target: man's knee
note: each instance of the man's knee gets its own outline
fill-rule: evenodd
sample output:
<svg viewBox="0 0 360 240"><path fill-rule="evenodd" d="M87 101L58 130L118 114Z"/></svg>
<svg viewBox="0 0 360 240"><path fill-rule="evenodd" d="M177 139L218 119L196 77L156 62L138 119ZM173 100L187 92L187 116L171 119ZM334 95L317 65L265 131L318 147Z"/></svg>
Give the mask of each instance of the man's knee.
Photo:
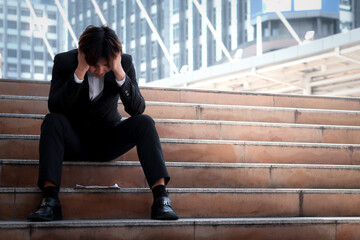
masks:
<svg viewBox="0 0 360 240"><path fill-rule="evenodd" d="M67 118L62 114L58 113L50 113L46 115L42 124L42 128L49 126L53 127L62 126L65 124L69 124L69 122Z"/></svg>
<svg viewBox="0 0 360 240"><path fill-rule="evenodd" d="M137 115L138 119L137 119L139 126L146 127L155 127L155 122L152 117L149 116L144 114L140 114L142 115Z"/></svg>

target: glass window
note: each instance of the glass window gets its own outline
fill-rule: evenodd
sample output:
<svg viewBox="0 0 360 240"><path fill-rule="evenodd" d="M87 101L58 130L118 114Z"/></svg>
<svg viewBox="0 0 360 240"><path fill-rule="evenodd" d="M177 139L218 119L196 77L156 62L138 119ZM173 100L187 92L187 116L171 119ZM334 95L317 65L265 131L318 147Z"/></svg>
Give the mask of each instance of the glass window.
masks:
<svg viewBox="0 0 360 240"><path fill-rule="evenodd" d="M199 35L202 35L202 20L200 16L199 19Z"/></svg>
<svg viewBox="0 0 360 240"><path fill-rule="evenodd" d="M173 55L174 64L175 64L178 68L180 64L180 61L179 54L177 53Z"/></svg>
<svg viewBox="0 0 360 240"><path fill-rule="evenodd" d="M155 69L152 69L152 77L151 81L157 80L157 69L153 68Z"/></svg>
<svg viewBox="0 0 360 240"><path fill-rule="evenodd" d="M175 14L179 12L179 0L173 0L173 13Z"/></svg>
<svg viewBox="0 0 360 240"><path fill-rule="evenodd" d="M17 14L17 10L16 7L10 7L10 5L7 9L8 11L6 12L10 15L16 15Z"/></svg>
<svg viewBox="0 0 360 240"><path fill-rule="evenodd" d="M3 20L1 18L0 23L0 27L3 27Z"/></svg>
<svg viewBox="0 0 360 240"><path fill-rule="evenodd" d="M10 72L17 72L17 65L12 63L9 63L7 66L7 71Z"/></svg>
<svg viewBox="0 0 360 240"><path fill-rule="evenodd" d="M22 36L21 36L21 44L28 45L30 45L30 37Z"/></svg>
<svg viewBox="0 0 360 240"><path fill-rule="evenodd" d="M51 33L56 33L57 32L56 29L57 31L56 27L57 26L49 26L48 28L48 32Z"/></svg>
<svg viewBox="0 0 360 240"><path fill-rule="evenodd" d="M21 9L21 16L25 16L26 17L30 16L30 11L26 9Z"/></svg>
<svg viewBox="0 0 360 240"><path fill-rule="evenodd" d="M7 42L10 43L17 43L17 36L15 35L8 35L7 38Z"/></svg>
<svg viewBox="0 0 360 240"><path fill-rule="evenodd" d="M30 59L30 51L28 51L22 50L21 53L21 58L24 59Z"/></svg>
<svg viewBox="0 0 360 240"><path fill-rule="evenodd" d="M39 9L36 9L35 12L36 16L39 17L43 17L43 11Z"/></svg>
<svg viewBox="0 0 360 240"><path fill-rule="evenodd" d="M49 19L51 19L55 20L56 18L56 12L51 12L50 10L47 14Z"/></svg>
<svg viewBox="0 0 360 240"><path fill-rule="evenodd" d="M34 57L36 60L43 60L43 53L41 52L35 52Z"/></svg>
<svg viewBox="0 0 360 240"><path fill-rule="evenodd" d="M8 57L12 57L17 58L17 50L15 49L8 49L7 51Z"/></svg>
<svg viewBox="0 0 360 240"><path fill-rule="evenodd" d="M212 21L211 21L214 27L215 25L216 27L216 8L217 7L213 8L212 17Z"/></svg>
<svg viewBox="0 0 360 240"><path fill-rule="evenodd" d="M146 58L146 49L145 45L142 45L141 48L141 62L144 62Z"/></svg>
<svg viewBox="0 0 360 240"><path fill-rule="evenodd" d="M9 21L8 19L7 23L7 27L10 29L16 29L17 27L17 22L15 21Z"/></svg>
<svg viewBox="0 0 360 240"><path fill-rule="evenodd" d="M351 5L351 0L340 0L340 4L347 5Z"/></svg>
<svg viewBox="0 0 360 240"><path fill-rule="evenodd" d="M146 34L147 21L146 23L145 19L142 19L141 22L141 34L142 36Z"/></svg>
<svg viewBox="0 0 360 240"><path fill-rule="evenodd" d="M199 46L198 61L198 67L201 68L202 64L202 45Z"/></svg>
<svg viewBox="0 0 360 240"><path fill-rule="evenodd" d="M43 46L43 40L39 38L34 38L34 45L37 46Z"/></svg>
<svg viewBox="0 0 360 240"><path fill-rule="evenodd" d="M179 41L179 24L177 23L173 25L173 37L174 43L178 43Z"/></svg>
<svg viewBox="0 0 360 240"><path fill-rule="evenodd" d="M43 73L43 67L41 66L35 66L35 73Z"/></svg>
<svg viewBox="0 0 360 240"><path fill-rule="evenodd" d="M30 72L30 66L28 65L21 65L21 71L22 73L26 72Z"/></svg>
<svg viewBox="0 0 360 240"><path fill-rule="evenodd" d="M55 48L57 45L56 40L53 40L52 39L48 40L50 45L50 46Z"/></svg>
<svg viewBox="0 0 360 240"><path fill-rule="evenodd" d="M153 41L155 42L152 42L152 46L151 50L152 50L151 54L153 59L156 57L157 53L157 42Z"/></svg>
<svg viewBox="0 0 360 240"><path fill-rule="evenodd" d="M30 30L30 24L26 22L21 22L21 30Z"/></svg>

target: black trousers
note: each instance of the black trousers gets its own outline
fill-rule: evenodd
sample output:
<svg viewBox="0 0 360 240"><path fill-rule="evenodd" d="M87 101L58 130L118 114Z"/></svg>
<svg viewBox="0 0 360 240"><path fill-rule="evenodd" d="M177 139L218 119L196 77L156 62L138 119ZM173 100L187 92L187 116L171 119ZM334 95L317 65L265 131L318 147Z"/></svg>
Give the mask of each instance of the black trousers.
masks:
<svg viewBox="0 0 360 240"><path fill-rule="evenodd" d="M166 185L170 178L166 168L159 138L155 126L154 120L150 117L146 115L136 115L120 122L114 126L98 131L89 129L85 131L79 131L73 128L69 121L64 115L57 113L51 113L46 115L41 127L40 143L39 148L40 153L38 186L42 190L45 179L51 181L59 188L61 184L62 166L63 161L100 161L104 162L113 160L136 146L139 159L150 188L158 179L165 178Z"/></svg>

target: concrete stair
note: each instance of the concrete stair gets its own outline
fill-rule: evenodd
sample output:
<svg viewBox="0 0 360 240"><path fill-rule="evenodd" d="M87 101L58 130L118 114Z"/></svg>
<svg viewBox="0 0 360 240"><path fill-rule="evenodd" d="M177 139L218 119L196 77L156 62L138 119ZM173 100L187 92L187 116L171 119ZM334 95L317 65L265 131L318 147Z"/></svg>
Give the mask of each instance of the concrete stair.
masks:
<svg viewBox="0 0 360 240"><path fill-rule="evenodd" d="M146 113L154 118L160 136L167 165L172 178L168 190L175 209L182 218L178 221L150 221L151 192L148 188L134 149L110 163L64 162L62 189L60 196L63 207L64 220L47 223L35 223L24 221L29 212L35 210L41 198L40 191L36 188L40 126L47 109L47 97L50 85L46 82L7 80L0 80L0 239L216 239L358 239L360 232L360 183L360 98L347 98L319 97L180 89L146 88L141 89L147 103ZM75 188L75 184L89 185L88 189ZM119 109L126 118L122 106L119 102ZM119 189L106 187L119 184Z"/></svg>

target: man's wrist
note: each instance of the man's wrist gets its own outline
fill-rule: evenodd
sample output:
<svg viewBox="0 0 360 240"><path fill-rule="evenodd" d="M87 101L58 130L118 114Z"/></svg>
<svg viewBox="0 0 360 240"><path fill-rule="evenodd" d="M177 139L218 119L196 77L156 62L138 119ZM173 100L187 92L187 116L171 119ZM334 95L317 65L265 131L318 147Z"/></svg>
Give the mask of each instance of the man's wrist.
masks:
<svg viewBox="0 0 360 240"><path fill-rule="evenodd" d="M76 69L75 72L75 74L79 80L83 80L85 77L85 75L87 71L82 70L78 69Z"/></svg>
<svg viewBox="0 0 360 240"><path fill-rule="evenodd" d="M84 79L79 79L75 73L74 74L74 81L79 84L81 84L82 83Z"/></svg>
<svg viewBox="0 0 360 240"><path fill-rule="evenodd" d="M123 69L119 71L114 71L115 77L116 79L120 81L124 79L126 75Z"/></svg>
<svg viewBox="0 0 360 240"><path fill-rule="evenodd" d="M125 83L126 77L126 76L122 79L118 79L116 78L117 85L120 87Z"/></svg>

